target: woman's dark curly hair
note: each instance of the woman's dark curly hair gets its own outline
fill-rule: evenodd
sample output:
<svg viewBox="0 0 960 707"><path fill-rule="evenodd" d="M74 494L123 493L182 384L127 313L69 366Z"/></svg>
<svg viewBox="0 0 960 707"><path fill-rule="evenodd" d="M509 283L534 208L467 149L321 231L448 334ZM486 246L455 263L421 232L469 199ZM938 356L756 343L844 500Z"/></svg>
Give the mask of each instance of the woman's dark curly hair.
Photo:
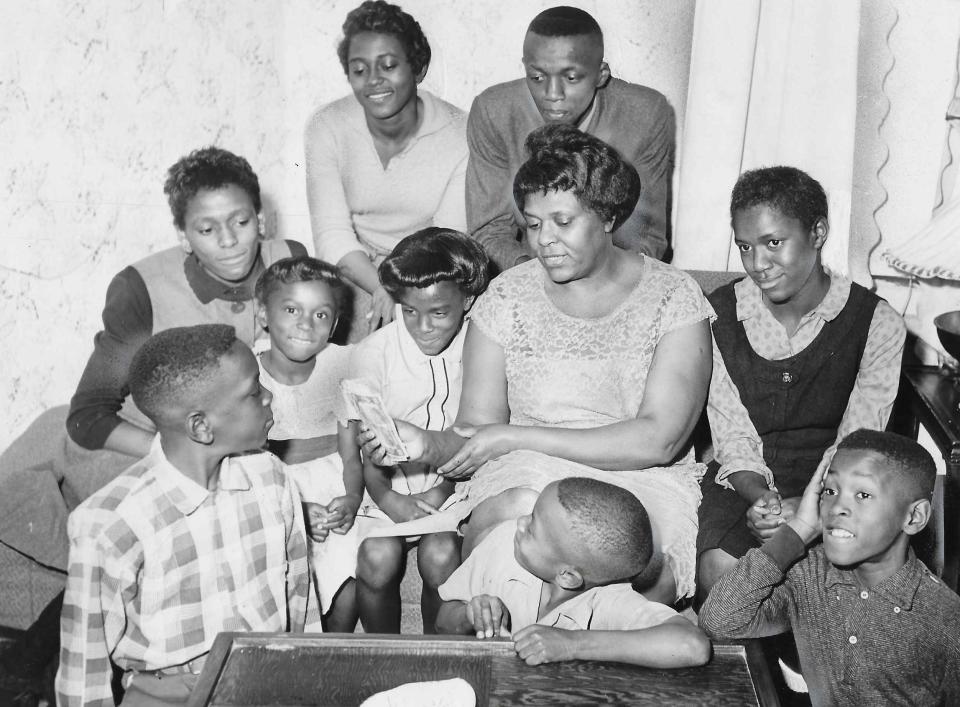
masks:
<svg viewBox="0 0 960 707"><path fill-rule="evenodd" d="M317 281L326 283L333 294L338 316L348 297L346 285L337 267L326 262L309 256L296 256L281 259L273 263L261 273L255 285L255 299L265 306L269 297L283 284Z"/></svg>
<svg viewBox="0 0 960 707"><path fill-rule="evenodd" d="M583 207L597 214L603 222L612 221L614 230L624 223L633 212L641 192L640 178L635 168L623 159L615 149L600 139L567 125L546 125L530 133L525 144L530 157L519 169L513 182L513 195L518 208L522 213L527 195L555 191L573 191Z"/></svg>
<svg viewBox="0 0 960 707"><path fill-rule="evenodd" d="M489 282L490 262L484 250L477 242L456 230L436 227L430 227L416 232L399 241L391 253L379 266L378 273L382 286L395 300L407 287L424 288L442 281L453 281L465 295L476 297L485 290Z"/></svg>
<svg viewBox="0 0 960 707"><path fill-rule="evenodd" d="M732 220L736 212L760 205L766 205L783 215L799 220L804 229L811 230L820 218L826 220L828 216L828 204L826 194L820 183L802 170L789 166L774 166L747 171L740 175L732 191L730 210Z"/></svg>
<svg viewBox="0 0 960 707"><path fill-rule="evenodd" d="M419 24L411 15L403 11L399 6L388 3L383 0L366 0L361 5L349 12L342 27L343 37L338 46L337 51L344 73L348 73L348 59L350 43L355 35L365 32L391 35L398 39L402 45L414 75L419 76L426 71L431 59L431 51L428 41Z"/></svg>
<svg viewBox="0 0 960 707"><path fill-rule="evenodd" d="M200 190L217 190L233 184L248 194L258 215L261 210L261 198L258 178L247 160L226 150L212 146L195 150L179 160L169 168L164 185L164 193L167 195L175 226L182 231L185 227L185 215L189 202Z"/></svg>

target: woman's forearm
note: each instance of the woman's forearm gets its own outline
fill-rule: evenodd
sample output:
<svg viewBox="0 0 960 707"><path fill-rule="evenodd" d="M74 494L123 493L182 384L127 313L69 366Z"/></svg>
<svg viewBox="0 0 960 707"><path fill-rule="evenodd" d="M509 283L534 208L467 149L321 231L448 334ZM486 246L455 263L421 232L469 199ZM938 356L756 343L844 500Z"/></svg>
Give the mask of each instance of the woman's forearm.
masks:
<svg viewBox="0 0 960 707"><path fill-rule="evenodd" d="M379 277L376 269L365 252L358 250L346 254L337 264L345 278L371 295L380 286Z"/></svg>
<svg viewBox="0 0 960 707"><path fill-rule="evenodd" d="M657 425L655 420L646 420L641 418L619 422L597 428L579 429L513 426L512 431L516 441L515 448L535 451L587 465L599 469L615 471L641 469L668 464L683 451L689 432L671 435L665 434L662 426Z"/></svg>

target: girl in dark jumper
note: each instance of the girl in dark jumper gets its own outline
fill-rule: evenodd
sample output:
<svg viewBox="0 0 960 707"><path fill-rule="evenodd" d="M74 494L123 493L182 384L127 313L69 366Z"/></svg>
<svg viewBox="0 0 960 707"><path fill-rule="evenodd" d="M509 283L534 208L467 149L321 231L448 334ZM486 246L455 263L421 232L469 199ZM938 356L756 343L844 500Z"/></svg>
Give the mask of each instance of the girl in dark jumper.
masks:
<svg viewBox="0 0 960 707"><path fill-rule="evenodd" d="M826 193L817 181L793 167L771 167L743 173L733 190L730 216L747 278L720 288L709 297L718 317L714 324L714 373L707 407L716 456L702 482L703 500L699 510L698 559L698 589L701 596L751 547L757 546L794 514L804 487L817 469L830 462L838 440L857 427L884 428L896 393L905 331L902 320L885 301L853 282L824 268L820 255L829 231Z"/></svg>

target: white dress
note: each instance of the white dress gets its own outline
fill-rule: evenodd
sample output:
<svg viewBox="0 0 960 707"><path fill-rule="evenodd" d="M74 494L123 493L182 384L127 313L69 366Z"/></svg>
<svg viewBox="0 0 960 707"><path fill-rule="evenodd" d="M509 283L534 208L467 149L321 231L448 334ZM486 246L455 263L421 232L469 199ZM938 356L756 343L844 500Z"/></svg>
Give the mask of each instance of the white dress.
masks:
<svg viewBox="0 0 960 707"><path fill-rule="evenodd" d="M330 344L317 355L315 367L309 379L302 384L294 386L279 383L264 368L259 358L261 384L271 392L274 423L268 434L270 440L305 439L336 434L340 402L339 383L347 374L352 347ZM356 523L346 535L330 533L322 543L309 539L311 572L322 612L327 613L337 592L346 581L355 576L357 553L360 541ZM295 481L303 501L326 504L334 498L345 494L342 460L337 452L297 464L286 465L287 472Z"/></svg>
<svg viewBox="0 0 960 707"><path fill-rule="evenodd" d="M647 376L657 344L669 332L715 316L696 282L685 273L651 258L644 258L644 272L634 291L612 312L600 318L582 319L566 315L550 302L544 288L546 275L538 261L528 261L501 274L478 300L471 313L472 323L504 349L510 424L567 428L593 428L635 418L642 402ZM651 519L656 546L665 554L677 581L678 598L693 595L698 506L703 465L695 462L691 448L681 460L670 466L631 471L608 471L530 451L515 451L485 464L457 493L473 506L510 488L523 487L539 491L551 481L571 476L588 476L627 488L642 501Z"/></svg>

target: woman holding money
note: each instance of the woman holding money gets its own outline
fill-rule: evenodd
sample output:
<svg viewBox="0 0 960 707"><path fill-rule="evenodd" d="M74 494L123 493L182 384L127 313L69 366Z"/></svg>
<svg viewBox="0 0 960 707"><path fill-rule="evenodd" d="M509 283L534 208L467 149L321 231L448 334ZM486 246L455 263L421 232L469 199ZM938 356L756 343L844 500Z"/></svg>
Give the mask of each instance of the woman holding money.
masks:
<svg viewBox="0 0 960 707"><path fill-rule="evenodd" d="M646 596L669 602L693 594L700 466L694 462L688 438L704 405L711 371L710 307L692 278L670 266L614 246L610 234L629 216L641 192L638 173L604 142L569 126L545 126L527 137L530 159L519 169L514 182L514 198L525 219L527 244L537 257L500 275L474 306L464 349L464 386L456 426L440 433L397 423L410 457L434 465L447 479L470 479L459 487L449 513L455 520L473 512L464 526L464 555L496 523L529 513L540 490L551 481L568 476L589 476L620 485L634 493L650 512L656 544L667 561ZM381 453L376 435L368 430L359 436L368 455Z"/></svg>

